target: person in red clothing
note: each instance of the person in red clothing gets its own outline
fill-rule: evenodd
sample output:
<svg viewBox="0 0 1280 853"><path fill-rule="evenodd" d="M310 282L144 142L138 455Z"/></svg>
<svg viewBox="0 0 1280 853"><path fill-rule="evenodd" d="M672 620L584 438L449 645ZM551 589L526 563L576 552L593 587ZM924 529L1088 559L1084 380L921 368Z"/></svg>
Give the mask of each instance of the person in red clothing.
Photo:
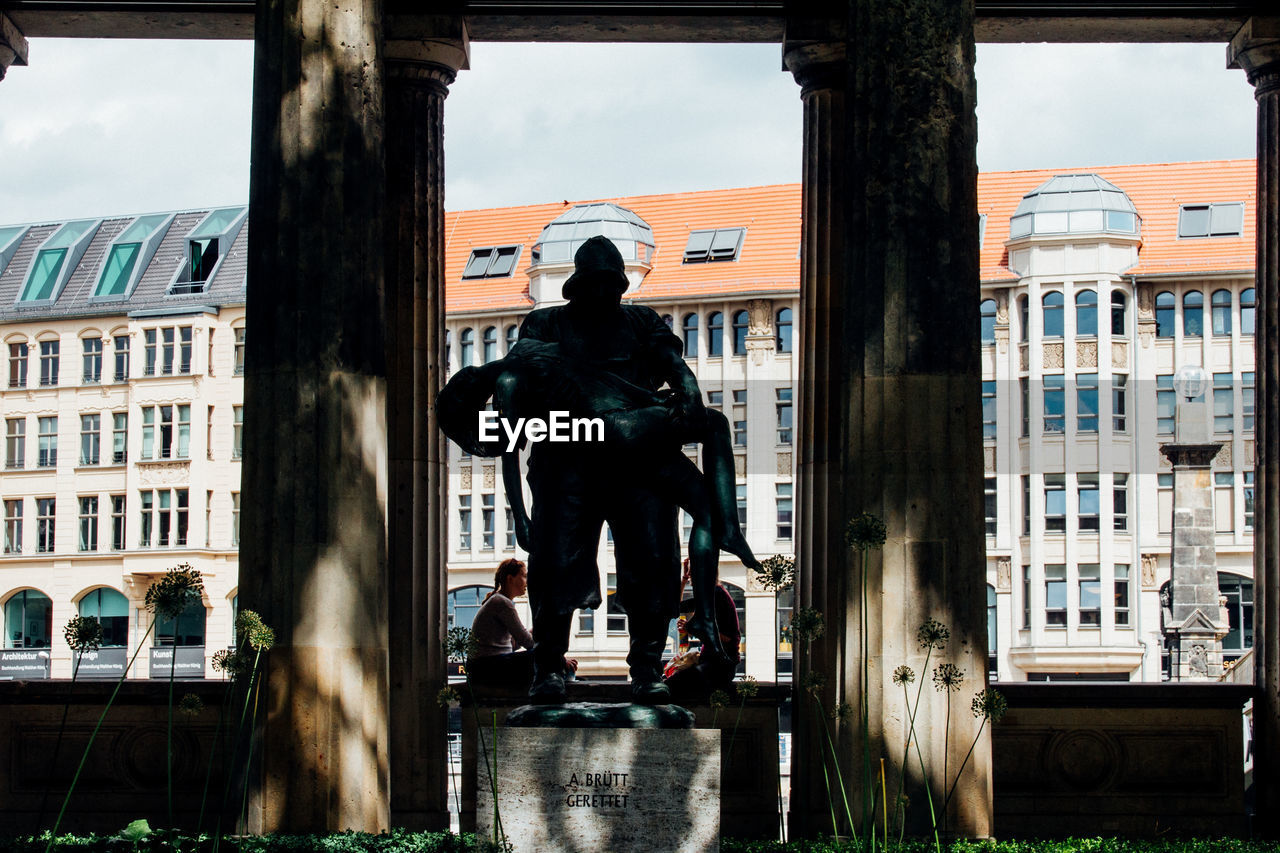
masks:
<svg viewBox="0 0 1280 853"><path fill-rule="evenodd" d="M719 655L705 644L696 652L685 658L688 665L670 669L664 678L674 701L695 702L706 701L714 690L728 688L733 680L740 657L741 632L736 605L727 589L717 581L713 593L713 599L717 626L724 655ZM683 565L682 592L688 585L691 575L690 560L686 558ZM694 613L694 599L685 599L681 606L682 615ZM687 634L687 616L682 616L677 625L682 634ZM691 662L693 654L697 662Z"/></svg>

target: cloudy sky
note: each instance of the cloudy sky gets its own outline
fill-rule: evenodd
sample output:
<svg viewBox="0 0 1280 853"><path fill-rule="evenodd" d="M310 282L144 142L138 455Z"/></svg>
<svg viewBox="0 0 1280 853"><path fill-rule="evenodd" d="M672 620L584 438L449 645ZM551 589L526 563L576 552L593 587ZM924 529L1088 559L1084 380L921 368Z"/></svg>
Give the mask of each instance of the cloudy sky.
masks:
<svg viewBox="0 0 1280 853"><path fill-rule="evenodd" d="M460 209L799 181L801 108L797 85L781 69L777 45L519 45L473 44L472 70L461 73L446 103L447 207ZM0 224L203 207L247 200L252 44L243 42L90 41L32 40L30 67L11 68L0 89ZM1092 165L1254 156L1255 106L1243 72L1225 70L1223 45L982 45L978 54L979 165L981 169L1074 168Z"/></svg>

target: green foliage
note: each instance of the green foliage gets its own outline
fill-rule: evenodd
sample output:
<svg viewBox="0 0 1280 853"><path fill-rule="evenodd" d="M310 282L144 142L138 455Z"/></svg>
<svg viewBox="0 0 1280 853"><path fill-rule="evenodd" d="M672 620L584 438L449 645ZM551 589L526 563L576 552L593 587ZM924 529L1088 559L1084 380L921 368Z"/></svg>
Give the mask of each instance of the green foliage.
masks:
<svg viewBox="0 0 1280 853"><path fill-rule="evenodd" d="M103 630L98 620L94 617L74 616L68 622L64 628L64 639L72 650L78 652L97 651L100 647L103 637Z"/></svg>
<svg viewBox="0 0 1280 853"><path fill-rule="evenodd" d="M886 540L887 530L885 523L876 516L869 513L862 513L849 521L846 527L845 536L846 543L855 549L866 550L882 548Z"/></svg>
<svg viewBox="0 0 1280 853"><path fill-rule="evenodd" d="M188 606L202 595L204 586L201 573L189 564L184 563L170 569L148 589L145 598L145 604L148 611L163 619L176 619Z"/></svg>
<svg viewBox="0 0 1280 853"><path fill-rule="evenodd" d="M1275 853L1275 844L1235 839L1144 839L1084 838L1055 840L957 840L942 846L943 853ZM726 838L721 841L720 853L853 853L862 849L856 842L826 838L794 841L786 844L776 841L754 841ZM925 853L934 849L933 839L911 838L903 840L900 848L895 844L894 851L900 850L904 853Z"/></svg>
<svg viewBox="0 0 1280 853"><path fill-rule="evenodd" d="M765 559L759 567L753 569L760 584L765 590L777 592L789 589L793 586L795 575L795 559L784 555L777 554Z"/></svg>

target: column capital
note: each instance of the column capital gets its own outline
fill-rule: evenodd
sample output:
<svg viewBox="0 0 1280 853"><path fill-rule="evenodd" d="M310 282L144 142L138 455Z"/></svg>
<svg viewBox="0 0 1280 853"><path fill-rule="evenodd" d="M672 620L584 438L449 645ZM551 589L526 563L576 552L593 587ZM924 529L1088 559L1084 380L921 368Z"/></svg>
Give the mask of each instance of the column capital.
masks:
<svg viewBox="0 0 1280 853"><path fill-rule="evenodd" d="M1160 450L1162 455L1167 458L1174 468L1209 468L1222 445L1221 441L1199 444L1182 444L1170 443L1161 445Z"/></svg>
<svg viewBox="0 0 1280 853"><path fill-rule="evenodd" d="M792 73L802 90L802 96L815 89L843 88L846 84L846 77L848 53L847 46L843 41L789 41L783 44L783 67Z"/></svg>
<svg viewBox="0 0 1280 853"><path fill-rule="evenodd" d="M469 70L469 36L463 19L455 16L408 16L398 20L394 30L396 37L386 39L384 55L389 75L392 79L433 83L445 89L455 80L458 70Z"/></svg>
<svg viewBox="0 0 1280 853"><path fill-rule="evenodd" d="M0 80L4 79L6 71L11 65L24 66L28 65L28 43L25 37L14 22L6 15L0 11Z"/></svg>
<svg viewBox="0 0 1280 853"><path fill-rule="evenodd" d="M1256 16L1247 20L1228 45L1227 51L1228 67L1243 69L1250 83L1257 88L1257 94L1280 89L1280 17L1266 17Z"/></svg>

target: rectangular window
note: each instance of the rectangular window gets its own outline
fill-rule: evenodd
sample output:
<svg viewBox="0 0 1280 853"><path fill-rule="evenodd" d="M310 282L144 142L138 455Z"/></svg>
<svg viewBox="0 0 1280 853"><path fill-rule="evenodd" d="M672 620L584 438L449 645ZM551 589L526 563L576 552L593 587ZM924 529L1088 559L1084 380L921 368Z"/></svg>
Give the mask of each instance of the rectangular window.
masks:
<svg viewBox="0 0 1280 853"><path fill-rule="evenodd" d="M780 540L790 540L793 536L793 483L776 483L775 487L776 501L776 538Z"/></svg>
<svg viewBox="0 0 1280 853"><path fill-rule="evenodd" d="M173 515L173 496L169 490L157 490L156 495L157 543L158 547L168 547L171 543Z"/></svg>
<svg viewBox="0 0 1280 853"><path fill-rule="evenodd" d="M40 346L40 386L45 387L50 387L58 385L60 350L60 341L53 340L51 341L41 341Z"/></svg>
<svg viewBox="0 0 1280 853"><path fill-rule="evenodd" d="M84 466L100 464L101 424L100 415L96 414L85 414L81 416L81 443L79 464Z"/></svg>
<svg viewBox="0 0 1280 853"><path fill-rule="evenodd" d="M1043 429L1045 433L1063 433L1065 429L1065 380L1063 375L1048 375L1043 377L1043 403L1044 407L1043 422Z"/></svg>
<svg viewBox="0 0 1280 853"><path fill-rule="evenodd" d="M231 492L232 509L231 516L231 547L237 547L240 543L240 516L241 504L240 500L241 496L239 492Z"/></svg>
<svg viewBox="0 0 1280 853"><path fill-rule="evenodd" d="M1176 396L1173 386L1173 374L1166 374L1156 376L1156 397L1157 435L1173 435L1175 430Z"/></svg>
<svg viewBox="0 0 1280 853"><path fill-rule="evenodd" d="M1079 626L1084 627L1100 627L1101 621L1100 564L1079 564L1077 568L1078 574L1079 600Z"/></svg>
<svg viewBox="0 0 1280 853"><path fill-rule="evenodd" d="M1115 374L1112 378L1112 403L1113 431L1117 433L1127 433L1127 374Z"/></svg>
<svg viewBox="0 0 1280 853"><path fill-rule="evenodd" d="M161 358L160 373L165 376L174 374L175 356L175 335L176 331L174 327L164 327L160 330L161 336Z"/></svg>
<svg viewBox="0 0 1280 853"><path fill-rule="evenodd" d="M190 446L190 405L184 404L179 406L165 405L143 408L143 437L142 458L183 459L188 458ZM153 450L157 451L153 458Z"/></svg>
<svg viewBox="0 0 1280 853"><path fill-rule="evenodd" d="M233 438L232 459L240 459L243 455L243 406L233 406Z"/></svg>
<svg viewBox="0 0 1280 853"><path fill-rule="evenodd" d="M140 493L140 522L139 545L144 548L150 548L153 538L154 518L154 496L152 491L145 490Z"/></svg>
<svg viewBox="0 0 1280 853"><path fill-rule="evenodd" d="M1029 380L1024 377L1019 379L1021 407L1021 437L1029 437L1030 407Z"/></svg>
<svg viewBox="0 0 1280 853"><path fill-rule="evenodd" d="M191 431L190 414L191 408L189 404L177 405L178 430L177 435L176 458L183 459L189 458L190 452L190 441Z"/></svg>
<svg viewBox="0 0 1280 853"><path fill-rule="evenodd" d="M1022 628L1029 630L1031 627L1031 614L1032 610L1031 597L1032 585L1030 565L1022 565Z"/></svg>
<svg viewBox="0 0 1280 853"><path fill-rule="evenodd" d="M1114 564L1114 623L1117 627L1130 625L1130 564Z"/></svg>
<svg viewBox="0 0 1280 853"><path fill-rule="evenodd" d="M985 532L988 537L996 536L997 524L997 477L984 478L984 502Z"/></svg>
<svg viewBox="0 0 1280 853"><path fill-rule="evenodd" d="M208 460L213 460L213 449L214 417L215 407L210 404L207 408L206 441L206 456Z"/></svg>
<svg viewBox="0 0 1280 853"><path fill-rule="evenodd" d="M212 546L212 518L213 492L207 489L206 493L205 516L205 529L206 533L205 542L205 547L208 548Z"/></svg>
<svg viewBox="0 0 1280 853"><path fill-rule="evenodd" d="M482 495L482 550L494 550L495 546L495 495L491 493Z"/></svg>
<svg viewBox="0 0 1280 853"><path fill-rule="evenodd" d="M713 230L701 230L691 231L683 256L683 263L695 263L715 261L731 261L736 259L745 231L742 227Z"/></svg>
<svg viewBox="0 0 1280 853"><path fill-rule="evenodd" d="M1213 382L1214 433L1232 433L1234 428L1233 401L1234 394L1233 381L1233 373L1213 373Z"/></svg>
<svg viewBox="0 0 1280 853"><path fill-rule="evenodd" d="M1023 514L1022 532L1024 536L1030 534L1031 508L1031 496L1030 479L1029 475L1022 475L1021 479L1022 483L1022 516Z"/></svg>
<svg viewBox="0 0 1280 853"><path fill-rule="evenodd" d="M1212 204L1184 205L1180 208L1178 226L1178 237L1201 237L1238 236L1242 233L1244 212L1242 203L1218 203Z"/></svg>
<svg viewBox="0 0 1280 853"><path fill-rule="evenodd" d="M1076 380L1077 431L1083 433L1097 433L1099 429L1098 416L1099 408L1098 385L1098 376L1095 372L1087 374L1077 374Z"/></svg>
<svg viewBox="0 0 1280 853"><path fill-rule="evenodd" d="M8 388L27 388L28 360L28 343L9 343L9 365Z"/></svg>
<svg viewBox="0 0 1280 853"><path fill-rule="evenodd" d="M37 553L53 553L55 546L55 523L56 507L54 498L40 498L36 499L37 507Z"/></svg>
<svg viewBox="0 0 1280 853"><path fill-rule="evenodd" d="M996 382L983 380L982 385L982 405L983 439L995 439L997 434L997 413Z"/></svg>
<svg viewBox="0 0 1280 853"><path fill-rule="evenodd" d="M180 547L188 543L189 521L189 489L177 489L175 492L177 512L175 536L175 544Z"/></svg>
<svg viewBox="0 0 1280 853"><path fill-rule="evenodd" d="M722 390L706 391L707 399L707 406L715 408L722 409L724 400Z"/></svg>
<svg viewBox="0 0 1280 853"><path fill-rule="evenodd" d="M792 399L792 388L776 388L777 443L787 445L792 443L793 416Z"/></svg>
<svg viewBox="0 0 1280 853"><path fill-rule="evenodd" d="M152 376L156 375L157 361L157 330L153 328L144 330L144 376Z"/></svg>
<svg viewBox="0 0 1280 853"><path fill-rule="evenodd" d="M179 345L179 355L178 372L183 375L190 375L192 367L193 330L191 326L178 327Z"/></svg>
<svg viewBox="0 0 1280 853"><path fill-rule="evenodd" d="M1077 475L1078 517L1078 529L1082 532L1098 532L1100 528L1100 499L1099 478L1097 473L1081 473Z"/></svg>
<svg viewBox="0 0 1280 853"><path fill-rule="evenodd" d="M1241 376L1241 382L1242 404L1241 408L1242 418L1242 431L1247 432L1253 432L1255 428L1255 372L1244 372Z"/></svg>
<svg viewBox="0 0 1280 853"><path fill-rule="evenodd" d="M1129 474L1125 473L1114 473L1113 478L1113 528L1117 531L1128 531L1128 506L1127 491Z"/></svg>
<svg viewBox="0 0 1280 853"><path fill-rule="evenodd" d="M6 459L5 464L7 469L21 469L25 467L25 448L26 418L11 418L6 420Z"/></svg>
<svg viewBox="0 0 1280 853"><path fill-rule="evenodd" d="M520 245L473 249L462 274L462 279L472 279L510 276L516 266Z"/></svg>
<svg viewBox="0 0 1280 853"><path fill-rule="evenodd" d="M747 403L747 393L746 389L736 389L732 391L732 399L735 404L744 405Z"/></svg>
<svg viewBox="0 0 1280 853"><path fill-rule="evenodd" d="M87 338L82 340L83 355L82 380L83 384L101 384L103 342L101 338Z"/></svg>
<svg viewBox="0 0 1280 853"><path fill-rule="evenodd" d="M142 435L141 458L145 460L153 458L155 441L155 423L156 409L152 407L143 407L142 412L143 419L142 428Z"/></svg>
<svg viewBox="0 0 1280 853"><path fill-rule="evenodd" d="M1172 527L1173 503L1173 474L1157 474L1157 512L1158 532L1164 534L1171 533Z"/></svg>
<svg viewBox="0 0 1280 853"><path fill-rule="evenodd" d="M1066 567L1062 564L1049 564L1045 566L1046 628L1065 628L1067 624L1067 598Z"/></svg>
<svg viewBox="0 0 1280 853"><path fill-rule="evenodd" d="M458 550L471 550L471 495L459 495L459 535Z"/></svg>
<svg viewBox="0 0 1280 853"><path fill-rule="evenodd" d="M1066 532L1066 507L1065 474L1044 474L1045 528L1046 532Z"/></svg>
<svg viewBox="0 0 1280 853"><path fill-rule="evenodd" d="M37 467L54 467L57 463L57 417L39 417L38 422L38 454Z"/></svg>
<svg viewBox="0 0 1280 853"><path fill-rule="evenodd" d="M111 510L112 549L118 551L126 550L126 496L122 494L110 495Z"/></svg>
<svg viewBox="0 0 1280 853"><path fill-rule="evenodd" d="M689 513L681 510L681 538L682 543L687 545L690 539L693 522L693 518Z"/></svg>
<svg viewBox="0 0 1280 853"><path fill-rule="evenodd" d="M606 576L607 604L606 631L611 634L620 634L627 632L627 618L625 613L618 604L616 595L617 585L616 573L608 572Z"/></svg>
<svg viewBox="0 0 1280 853"><path fill-rule="evenodd" d="M245 366L245 328L242 327L234 329L233 357L233 375L243 375Z"/></svg>
<svg viewBox="0 0 1280 853"><path fill-rule="evenodd" d="M114 382L121 383L128 381L130 370L130 340L128 335L121 335L113 337L114 361Z"/></svg>
<svg viewBox="0 0 1280 853"><path fill-rule="evenodd" d="M98 550L98 498L94 496L79 497L79 550L85 552Z"/></svg>
<svg viewBox="0 0 1280 853"><path fill-rule="evenodd" d="M1254 527L1255 493L1254 487L1255 481L1255 472L1247 469L1243 474L1244 527L1246 531L1253 531Z"/></svg>
<svg viewBox="0 0 1280 853"><path fill-rule="evenodd" d="M17 554L22 552L23 536L23 509L24 499L18 499L4 500L4 554Z"/></svg>
<svg viewBox="0 0 1280 853"><path fill-rule="evenodd" d="M154 491L154 503L151 491L143 491L143 543L149 542L152 528L150 518L154 508L155 520L156 544L160 547L183 546L187 544L189 525L189 489L163 489Z"/></svg>
<svg viewBox="0 0 1280 853"><path fill-rule="evenodd" d="M1221 533L1228 533L1234 531L1234 472L1214 472L1214 493L1215 531Z"/></svg>
<svg viewBox="0 0 1280 853"><path fill-rule="evenodd" d="M504 510L505 518L505 550L512 551L516 550L517 543L513 512L510 506L506 505Z"/></svg>
<svg viewBox="0 0 1280 853"><path fill-rule="evenodd" d="M733 423L733 437L734 445L738 447L745 447L747 443L747 423L744 418L743 420L735 420Z"/></svg>
<svg viewBox="0 0 1280 853"><path fill-rule="evenodd" d="M738 517L740 526L745 530L747 527L747 493L745 484L736 484L736 504Z"/></svg>
<svg viewBox="0 0 1280 853"><path fill-rule="evenodd" d="M210 377L215 375L214 342L214 337L215 329L209 328L207 331L207 354L206 363L207 373Z"/></svg>
<svg viewBox="0 0 1280 853"><path fill-rule="evenodd" d="M112 464L124 464L127 460L127 427L128 417L127 412L116 412L112 414L113 422L112 447Z"/></svg>

